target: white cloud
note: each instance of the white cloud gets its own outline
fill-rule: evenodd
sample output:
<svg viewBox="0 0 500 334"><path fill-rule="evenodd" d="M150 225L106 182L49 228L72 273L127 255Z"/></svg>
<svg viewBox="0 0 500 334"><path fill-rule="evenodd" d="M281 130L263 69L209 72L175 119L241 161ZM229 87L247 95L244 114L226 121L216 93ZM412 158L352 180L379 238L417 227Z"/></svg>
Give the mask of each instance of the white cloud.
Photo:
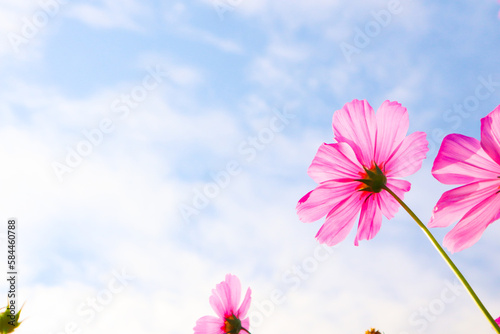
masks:
<svg viewBox="0 0 500 334"><path fill-rule="evenodd" d="M99 5L87 4L74 4L68 12L68 16L76 18L89 25L96 28L115 28L135 30L143 30L141 24L137 22L138 17L146 17L150 15L148 7L138 1L130 0L121 1L118 3L111 0L101 0Z"/></svg>
<svg viewBox="0 0 500 334"><path fill-rule="evenodd" d="M211 45L222 51L230 53L241 54L243 51L242 47L237 43L231 40L219 37L207 31L187 26L178 29L181 34L186 37L197 41Z"/></svg>
<svg viewBox="0 0 500 334"><path fill-rule="evenodd" d="M167 8L163 11L165 12L164 17L164 18L167 24L174 26L181 23L185 17L189 13L187 9L185 4L181 2L177 2L173 3L164 4Z"/></svg>
<svg viewBox="0 0 500 334"><path fill-rule="evenodd" d="M294 1L289 1L285 3L262 0L252 1L224 1L200 0L216 9L216 4L220 4L220 10L231 9L223 14L230 15L240 14L252 17L261 17L267 25L273 25L275 20L288 26L295 28L299 27L304 24L308 25L313 22L322 21L329 17L331 13L338 9L340 1L317 0L308 2Z"/></svg>
<svg viewBox="0 0 500 334"><path fill-rule="evenodd" d="M45 34L47 29L59 14L65 5L56 0L42 3L33 0L20 2L18 1L4 0L0 2L0 32L3 37L0 41L0 56L8 56L18 60L24 60L38 57L37 47L41 41L41 37Z"/></svg>

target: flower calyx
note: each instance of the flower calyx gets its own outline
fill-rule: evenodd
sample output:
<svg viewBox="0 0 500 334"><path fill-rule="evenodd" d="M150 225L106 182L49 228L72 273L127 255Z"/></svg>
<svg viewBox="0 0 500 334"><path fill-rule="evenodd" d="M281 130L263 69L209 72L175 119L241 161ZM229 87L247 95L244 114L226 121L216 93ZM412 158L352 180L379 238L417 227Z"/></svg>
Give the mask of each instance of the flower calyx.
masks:
<svg viewBox="0 0 500 334"><path fill-rule="evenodd" d="M241 322L237 317L233 314L228 317L225 318L224 325L224 332L227 334L239 334L242 330L248 333L250 333L248 330L242 327Z"/></svg>
<svg viewBox="0 0 500 334"><path fill-rule="evenodd" d="M387 178L377 164L373 164L375 166L370 169L363 167L366 173L363 179L355 179L365 185L358 190L360 191L366 191L374 193L379 193L383 189L384 189L387 182Z"/></svg>

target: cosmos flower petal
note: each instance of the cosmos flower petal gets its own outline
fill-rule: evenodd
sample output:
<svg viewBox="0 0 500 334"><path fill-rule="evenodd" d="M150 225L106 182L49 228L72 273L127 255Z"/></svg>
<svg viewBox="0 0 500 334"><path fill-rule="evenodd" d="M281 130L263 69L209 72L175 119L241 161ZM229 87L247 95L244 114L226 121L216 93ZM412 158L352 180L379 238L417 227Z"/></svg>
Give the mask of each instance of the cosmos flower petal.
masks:
<svg viewBox="0 0 500 334"><path fill-rule="evenodd" d="M351 196L352 193L355 192L357 187L359 187L359 182L344 182L328 181L321 184L313 190L300 199L297 205L296 210L300 220L306 223L313 222L327 215L330 210L340 202Z"/></svg>
<svg viewBox="0 0 500 334"><path fill-rule="evenodd" d="M396 199L386 191L383 191L378 194L379 198L379 204L382 214L388 219L392 219L397 212L400 206ZM388 178L386 186L394 192L400 199L404 200L404 193L410 190L411 185L408 181L390 178Z"/></svg>
<svg viewBox="0 0 500 334"><path fill-rule="evenodd" d="M387 192L386 191L382 191L379 195L380 200L379 201L380 208L383 215L388 219L392 219L397 212L399 207L399 203Z"/></svg>
<svg viewBox="0 0 500 334"><path fill-rule="evenodd" d="M351 102L345 104L343 108L335 112L333 118L333 131L337 142L344 142L350 145L356 154L358 161L365 166L369 166L373 160L375 138L377 122L373 108L368 103L366 100L360 101L356 99Z"/></svg>
<svg viewBox="0 0 500 334"><path fill-rule="evenodd" d="M477 139L457 134L450 134L444 138L437 156L433 164L432 173L434 177L442 183L447 184L463 184L481 181L485 179L496 179L500 173L500 166L494 161L490 157L483 149L480 143Z"/></svg>
<svg viewBox="0 0 500 334"><path fill-rule="evenodd" d="M378 199L377 201L378 194L371 194L364 202L362 206L361 211L357 233L354 244L357 246L359 240L370 240L377 234L380 229L382 221L382 214L378 206Z"/></svg>
<svg viewBox="0 0 500 334"><path fill-rule="evenodd" d="M381 210L381 213L388 219L392 219L397 211L399 207L399 203L387 192L383 191L378 194L379 200L379 206Z"/></svg>
<svg viewBox="0 0 500 334"><path fill-rule="evenodd" d="M495 320L498 325L500 326L500 317ZM500 17L500 12L499 15Z"/></svg>
<svg viewBox="0 0 500 334"><path fill-rule="evenodd" d="M397 102L391 102L387 100L382 103L376 114L377 125L375 155L374 161L387 161L387 160L404 139L407 133L409 125L409 119L407 109Z"/></svg>
<svg viewBox="0 0 500 334"><path fill-rule="evenodd" d="M327 244L329 246L335 245L342 241L346 238L353 226L355 219L358 214L362 204L361 198L366 195L361 192L354 192L352 195L339 203L330 211L326 218L325 222L317 233L316 237L319 242Z"/></svg>
<svg viewBox="0 0 500 334"><path fill-rule="evenodd" d="M455 222L465 215L470 210L475 206L497 191L499 186L498 180L490 180L488 181L476 182L459 187L445 192L438 201L435 207L430 221L428 224L429 227L446 227Z"/></svg>
<svg viewBox="0 0 500 334"><path fill-rule="evenodd" d="M488 225L494 221L500 209L500 199L498 193L493 194L471 209L444 238L443 244L450 252L454 253L469 247L477 242Z"/></svg>
<svg viewBox="0 0 500 334"><path fill-rule="evenodd" d="M219 317L224 318L225 314L227 308L223 301L221 301L221 298L218 292L218 290L214 289L213 288L212 293L212 294L209 299L209 302L212 308L216 313Z"/></svg>
<svg viewBox="0 0 500 334"><path fill-rule="evenodd" d="M413 174L421 168L422 163L425 158L428 151L428 143L426 139L426 132L415 132L405 138L388 159L384 169L389 177L405 177Z"/></svg>
<svg viewBox="0 0 500 334"><path fill-rule="evenodd" d="M216 285L216 288L212 290L212 294L209 299L210 304L219 317L205 316L198 320L194 329L195 334L224 334L227 329L225 321L233 321L238 322L238 320L242 323L244 328L249 329L249 319L240 320L246 315L250 305L251 295L251 289L249 287L241 305L238 305L241 297L241 284L239 279L236 275L227 274L224 281Z"/></svg>
<svg viewBox="0 0 500 334"><path fill-rule="evenodd" d="M241 296L241 285L240 281L235 275L227 274L225 278L226 286L227 284L227 289L226 293L228 294L228 298L227 299L229 303L227 307L227 308L232 310L236 310L239 304Z"/></svg>
<svg viewBox="0 0 500 334"><path fill-rule="evenodd" d="M481 146L488 155L500 166L500 105L489 114L481 120Z"/></svg>
<svg viewBox="0 0 500 334"><path fill-rule="evenodd" d="M242 303L240 307L237 312L238 313L237 316L240 317L245 317L250 305L251 299L251 290L252 289L248 288Z"/></svg>
<svg viewBox="0 0 500 334"><path fill-rule="evenodd" d="M411 188L411 183L405 180L398 179L392 178L388 178L387 181L387 187L388 187L398 195L398 197L403 196L405 192L408 192Z"/></svg>
<svg viewBox="0 0 500 334"><path fill-rule="evenodd" d="M193 328L194 332L194 334L224 334L223 328L224 324L224 321L220 318L219 318L212 316L205 316L197 320L195 327Z"/></svg>
<svg viewBox="0 0 500 334"><path fill-rule="evenodd" d="M359 173L364 171L362 167L357 160L355 153L349 145L345 143L341 143L327 144L325 143L320 146L314 159L308 170L308 174L315 182L320 183L329 180L350 178L353 179L359 178Z"/></svg>
<svg viewBox="0 0 500 334"><path fill-rule="evenodd" d="M242 320L241 321L242 328L248 329L250 325L249 324L249 319L248 317ZM241 331L239 332L244 334L247 332Z"/></svg>
<svg viewBox="0 0 500 334"><path fill-rule="evenodd" d="M235 275L227 274L224 281L216 285L216 288L212 290L212 295L209 299L210 304L218 316L222 317L222 318L236 311L239 302L241 291L241 284L239 280Z"/></svg>

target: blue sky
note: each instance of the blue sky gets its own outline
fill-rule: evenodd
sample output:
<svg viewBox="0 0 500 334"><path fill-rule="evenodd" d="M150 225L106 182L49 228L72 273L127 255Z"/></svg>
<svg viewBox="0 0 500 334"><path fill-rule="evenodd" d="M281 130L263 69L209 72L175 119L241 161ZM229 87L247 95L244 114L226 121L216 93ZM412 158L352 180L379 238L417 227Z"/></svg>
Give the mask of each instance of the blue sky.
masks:
<svg viewBox="0 0 500 334"><path fill-rule="evenodd" d="M388 333L487 333L490 327L418 228L403 211L384 223L376 238L353 245L355 230L339 246L326 250L313 239L322 222L302 224L294 213L297 201L316 185L305 173L320 144L332 141L332 113L354 98L367 100L376 109L385 100L396 100L409 109L411 131L426 131L431 148L421 170L407 179L413 184L406 201L425 223L442 192L448 189L431 177L430 170L442 137L454 131L479 138L480 119L500 104L500 5L495 1L354 1L326 0L274 2L267 0L120 1L0 1L0 155L3 161L0 176L2 219L19 218L19 302L25 302L26 319L18 333L149 333L190 333L198 317L213 313L207 301L211 290L228 272L239 276L243 285L252 287L251 333L293 332L362 333L372 326ZM499 223L494 223L475 246L451 256L494 316L500 315L500 270L497 265ZM440 242L449 229L432 230Z"/></svg>

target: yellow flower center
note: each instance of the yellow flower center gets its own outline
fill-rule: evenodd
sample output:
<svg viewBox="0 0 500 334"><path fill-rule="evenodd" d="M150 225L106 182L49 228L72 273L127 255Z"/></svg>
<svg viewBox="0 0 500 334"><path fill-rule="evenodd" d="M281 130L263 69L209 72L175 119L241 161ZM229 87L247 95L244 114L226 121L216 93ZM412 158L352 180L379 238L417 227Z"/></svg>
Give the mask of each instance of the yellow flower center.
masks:
<svg viewBox="0 0 500 334"><path fill-rule="evenodd" d="M226 318L225 317L224 328L224 332L230 334L238 334L241 330L242 329L241 325L241 321L233 315L230 316Z"/></svg>
<svg viewBox="0 0 500 334"><path fill-rule="evenodd" d="M365 334L381 334L380 331L377 330L373 328L371 328L371 329L365 332Z"/></svg>

